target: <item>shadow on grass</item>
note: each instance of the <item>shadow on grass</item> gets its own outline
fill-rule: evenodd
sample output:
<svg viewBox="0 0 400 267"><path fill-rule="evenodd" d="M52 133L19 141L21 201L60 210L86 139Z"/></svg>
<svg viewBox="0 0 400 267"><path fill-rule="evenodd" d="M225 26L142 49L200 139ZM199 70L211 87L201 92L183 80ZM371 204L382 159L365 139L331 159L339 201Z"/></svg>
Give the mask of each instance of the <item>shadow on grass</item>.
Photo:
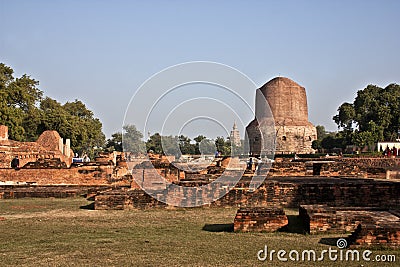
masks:
<svg viewBox="0 0 400 267"><path fill-rule="evenodd" d="M94 210L95 208L94 204L96 203L93 202L87 205L80 206L80 209Z"/></svg>
<svg viewBox="0 0 400 267"><path fill-rule="evenodd" d="M202 230L210 232L233 232L234 228L234 224L232 223L228 223L230 224L206 224L202 229Z"/></svg>
<svg viewBox="0 0 400 267"><path fill-rule="evenodd" d="M306 234L308 233L307 228L306 226L298 215L287 215L288 220L288 224L277 231L282 232L293 233L302 234Z"/></svg>

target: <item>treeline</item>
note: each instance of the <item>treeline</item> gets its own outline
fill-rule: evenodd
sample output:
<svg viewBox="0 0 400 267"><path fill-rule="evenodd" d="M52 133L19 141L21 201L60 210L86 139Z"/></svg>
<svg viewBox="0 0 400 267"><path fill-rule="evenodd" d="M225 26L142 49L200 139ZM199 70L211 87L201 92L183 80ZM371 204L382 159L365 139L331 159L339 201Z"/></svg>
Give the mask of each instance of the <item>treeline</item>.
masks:
<svg viewBox="0 0 400 267"><path fill-rule="evenodd" d="M10 139L21 141L35 141L42 132L46 130L55 130L59 132L62 137L71 139L71 147L75 152L80 153L86 152L93 153L93 147L102 147L105 142L105 136L102 131L102 124L99 119L95 118L92 112L79 100L62 104L51 98L43 95L42 91L38 89L39 82L25 74L18 78L14 77L14 72L12 68L0 62L0 124L8 126Z"/></svg>
<svg viewBox="0 0 400 267"><path fill-rule="evenodd" d="M179 157L183 154L197 155L204 154L212 154L218 152L222 155L231 155L231 153L241 154L243 150L242 146L231 145L230 139L225 140L225 137L217 137L214 141L202 135L197 136L192 140L188 137L183 135L177 136L162 136L158 133L152 134L146 142L142 141L143 136L141 132L137 130L134 125L127 125L123 127L123 132L114 133L110 139L106 143L106 150L111 151L122 151L135 153L137 154L151 152L157 154L173 155Z"/></svg>
<svg viewBox="0 0 400 267"><path fill-rule="evenodd" d="M317 126L318 136L318 140L314 141L313 148L318 149L322 148L327 149L339 148L344 149L349 145L354 145L361 149L367 147L371 150L375 150L377 141L397 141L400 131L400 85L393 83L384 88L379 87L375 85L369 85L362 90L359 90L356 97L352 103L344 102L338 109L338 113L333 118L339 129L338 133L327 133L322 126Z"/></svg>
<svg viewBox="0 0 400 267"><path fill-rule="evenodd" d="M62 104L56 100L44 95L42 91L38 88L39 82L25 74L20 77L14 77L14 69L0 62L0 123L9 127L9 139L20 141L35 141L44 130L56 130L62 137L71 139L71 147L75 153L81 154L85 153L92 156L101 151L128 151L136 153L145 153L149 151L160 154L168 154L178 156L182 154L212 154L218 151L223 155L229 155L231 151L230 141L220 137L215 140L210 140L201 134L194 139L194 143L188 136L162 136L157 133L151 136L145 143L142 139L144 135L132 125L123 126L123 132L114 133L110 139L106 140L102 130L102 124L99 119L94 117L93 112L86 107L84 103L79 100Z"/></svg>

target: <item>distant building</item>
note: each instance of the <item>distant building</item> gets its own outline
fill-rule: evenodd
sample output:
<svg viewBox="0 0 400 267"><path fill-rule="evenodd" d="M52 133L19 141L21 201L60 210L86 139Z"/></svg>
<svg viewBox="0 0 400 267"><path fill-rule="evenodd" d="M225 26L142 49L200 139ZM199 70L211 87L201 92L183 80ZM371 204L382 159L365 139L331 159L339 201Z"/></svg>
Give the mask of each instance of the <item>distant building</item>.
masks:
<svg viewBox="0 0 400 267"><path fill-rule="evenodd" d="M236 146L241 146L241 142L240 133L238 129L237 128L236 122L234 122L233 128L231 132L230 133L230 138L231 144L235 145Z"/></svg>

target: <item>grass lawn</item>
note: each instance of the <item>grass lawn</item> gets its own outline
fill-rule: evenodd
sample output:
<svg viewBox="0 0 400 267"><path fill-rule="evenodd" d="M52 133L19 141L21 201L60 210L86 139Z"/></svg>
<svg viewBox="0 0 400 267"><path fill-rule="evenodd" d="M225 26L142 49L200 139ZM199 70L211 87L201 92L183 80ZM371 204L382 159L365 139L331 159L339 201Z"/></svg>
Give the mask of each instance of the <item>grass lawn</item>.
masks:
<svg viewBox="0 0 400 267"><path fill-rule="evenodd" d="M294 261L280 262L275 255L273 262L267 260L263 262L257 259L257 252L267 245L269 250L277 250L284 249L288 252L292 250L314 249L318 254L331 246L335 250L335 241L341 235L307 235L287 232L269 233L231 233L233 219L237 208L156 209L143 211L99 211L79 208L91 203L82 198L69 198L67 199L28 199L0 200L0 266L398 266L400 259L400 250L374 250L371 259L377 254L395 254L397 263L367 262L362 260L353 262L339 261L329 261L327 255L325 262ZM290 216L294 226L289 228L289 232L300 232L296 220L296 216ZM294 215L297 211L287 210L288 214Z"/></svg>

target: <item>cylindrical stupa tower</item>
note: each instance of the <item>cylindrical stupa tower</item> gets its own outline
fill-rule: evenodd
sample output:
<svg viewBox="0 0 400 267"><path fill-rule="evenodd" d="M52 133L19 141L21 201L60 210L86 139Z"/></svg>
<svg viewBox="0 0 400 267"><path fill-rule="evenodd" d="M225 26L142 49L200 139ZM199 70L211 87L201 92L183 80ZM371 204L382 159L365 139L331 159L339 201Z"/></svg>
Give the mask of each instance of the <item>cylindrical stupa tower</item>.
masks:
<svg viewBox="0 0 400 267"><path fill-rule="evenodd" d="M316 129L308 120L308 110L306 93L305 88L290 79L282 77L276 77L268 82L257 90L256 99L256 118L246 127L246 135L247 141L250 147L250 154L255 155L260 155L264 147L262 135L260 129L270 128L267 124L272 122L268 118L272 116L274 120L275 142L275 154L302 153L315 153L311 146L313 142L317 137Z"/></svg>

